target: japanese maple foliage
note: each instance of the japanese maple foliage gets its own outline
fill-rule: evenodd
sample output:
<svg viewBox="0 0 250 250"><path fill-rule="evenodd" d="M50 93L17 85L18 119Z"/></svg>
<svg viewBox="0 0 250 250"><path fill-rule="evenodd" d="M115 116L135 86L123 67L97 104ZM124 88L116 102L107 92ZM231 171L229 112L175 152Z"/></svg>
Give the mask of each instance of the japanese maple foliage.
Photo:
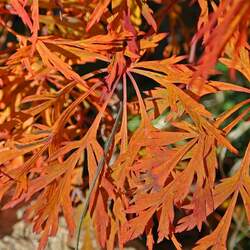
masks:
<svg viewBox="0 0 250 250"><path fill-rule="evenodd" d="M239 147L231 143L227 135L241 123L248 123L250 111L250 49L249 42L250 1L243 0L72 0L29 0L3 0L0 4L0 141L0 199L8 195L8 199L1 209L7 209L26 202L27 206L24 218L33 224L33 231L41 235L39 249L44 249L49 237L57 234L59 216L64 215L71 237L77 230L74 218L74 207L80 202L85 202L75 195L76 189L84 195L87 188L95 178L98 163L104 159L105 164L91 193L89 211L100 247L113 250L117 244L121 249L129 241L145 235L148 249L165 239L172 241L177 250L185 247L179 239L180 235L195 228L200 231L205 226L210 228L210 233L196 241L193 249L227 249L227 239L234 212L238 205L243 204L247 218L250 223L250 143L245 150L245 155L239 168L231 175L222 176L218 170L218 152L222 147L239 157ZM244 93L245 99L218 115L209 110L202 98L228 92ZM111 132L120 104L123 109L120 124L108 153L104 153L105 143ZM225 82L215 77L220 73L215 66L218 62L229 68L232 81ZM223 205L223 215L216 225L209 225L208 216L212 215ZM128 128L129 118L139 116L138 127L132 131ZM238 82L235 74L242 74L244 84ZM158 123L159 118L163 121L163 126Z"/></svg>

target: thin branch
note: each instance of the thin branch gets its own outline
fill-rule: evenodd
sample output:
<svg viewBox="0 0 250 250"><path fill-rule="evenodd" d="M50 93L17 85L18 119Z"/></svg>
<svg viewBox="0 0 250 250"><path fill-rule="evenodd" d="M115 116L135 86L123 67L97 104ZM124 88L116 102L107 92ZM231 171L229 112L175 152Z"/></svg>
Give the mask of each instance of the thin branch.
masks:
<svg viewBox="0 0 250 250"><path fill-rule="evenodd" d="M114 125L106 143L105 144L104 149L104 153L99 162L97 168L95 175L91 184L89 188L89 190L87 194L84 207L82 212L78 229L77 236L76 250L79 250L80 235L83 222L84 219L87 213L89 206L90 198L98 179L101 172L102 172L107 154L112 144L115 135L119 126L121 116L123 108L123 106L121 102L120 104L119 110L114 124Z"/></svg>

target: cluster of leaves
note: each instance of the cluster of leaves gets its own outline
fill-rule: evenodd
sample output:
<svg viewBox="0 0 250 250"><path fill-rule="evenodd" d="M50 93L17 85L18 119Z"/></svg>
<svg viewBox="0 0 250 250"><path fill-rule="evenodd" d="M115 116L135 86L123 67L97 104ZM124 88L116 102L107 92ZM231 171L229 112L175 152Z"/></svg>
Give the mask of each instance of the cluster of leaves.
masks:
<svg viewBox="0 0 250 250"><path fill-rule="evenodd" d="M0 197L9 196L2 208L7 209L25 202L29 204L24 217L34 225L33 231L41 234L39 249L44 249L49 236L55 236L58 228L58 218L62 213L66 220L70 234L74 234L76 225L73 218L74 206L81 201L77 191L83 192L92 183L99 162L105 157L105 165L98 177L98 183L91 193L89 210L99 243L103 248L112 249L117 243L121 249L126 242L145 234L148 249L165 238L171 240L177 249L182 249L177 236L194 228L210 227L210 232L196 243L193 249L226 249L226 242L234 210L240 202L244 204L247 217L250 223L250 144L246 149L241 165L233 175L222 177L218 172L217 150L222 147L237 155L237 145L233 146L226 136L241 122L249 120L250 68L249 43L250 0L151 0L62 0L1 0L0 5L1 45L0 62ZM202 101L204 97L227 91L245 94L245 99L219 115L211 113ZM123 107L120 125L108 154L104 153L104 143L111 132L119 105ZM219 62L228 67L233 83L213 80L219 73L214 66ZM225 212L216 226L209 226L208 216L226 202ZM138 127L129 130L129 117L138 117ZM243 83L237 83L236 72L242 75Z"/></svg>

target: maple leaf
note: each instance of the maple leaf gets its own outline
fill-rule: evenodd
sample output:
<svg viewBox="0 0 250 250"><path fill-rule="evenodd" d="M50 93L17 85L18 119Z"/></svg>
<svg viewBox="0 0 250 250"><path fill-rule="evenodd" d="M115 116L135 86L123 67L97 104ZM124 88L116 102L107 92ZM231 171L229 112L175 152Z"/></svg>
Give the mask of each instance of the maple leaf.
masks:
<svg viewBox="0 0 250 250"><path fill-rule="evenodd" d="M21 18L25 25L26 24L29 28L31 30L32 30L33 26L30 18L24 7L26 6L25 2L22 3L21 1L17 0L11 0L10 2L15 11L15 13L17 13Z"/></svg>
<svg viewBox="0 0 250 250"><path fill-rule="evenodd" d="M249 194L250 188L250 180L249 176L250 160L250 143L249 143L245 153L245 155L242 161L241 166L241 172L242 178L239 183L241 184L240 191L241 196L243 200L247 216L248 220L248 223L250 223L249 205L250 197L250 192ZM243 178L243 182L242 180Z"/></svg>
<svg viewBox="0 0 250 250"><path fill-rule="evenodd" d="M217 208L225 213L215 229L210 225L211 232L198 241L194 249L225 249L232 218L236 207L245 207L248 223L250 219L249 210L250 198L249 157L250 145L245 151L245 156L236 172L229 176L221 176L218 169L222 164L217 159L221 148L234 154L233 159L242 153L237 141L230 142L230 134L240 123L248 124L249 114L249 52L248 35L250 6L249 1L237 0L212 1L202 0L185 2L158 0L151 1L91 0L73 2L11 0L0 3L0 141L0 196L4 210L27 202L25 219L33 224L33 231L40 234L39 250L45 249L49 236L56 236L59 216L64 216L71 236L75 233L74 208L80 201L84 203L83 217L87 212L95 229L98 242L102 248L113 249L118 245L122 249L127 241L145 235L147 249L152 249L165 238L171 241L178 250L183 246L175 236L196 227L200 231L209 218L216 218ZM243 98L231 108L224 106L225 112L218 115L216 110L210 108L206 98L212 99L217 105L217 96L225 94L228 90ZM230 70L231 80L224 81L226 74L220 74L213 66L219 61ZM76 187L83 196L87 193L85 203L75 197ZM136 127L130 130L131 121L136 121ZM118 103L122 103L122 113L117 109ZM241 195L242 204L236 202ZM193 13L197 13L196 18L192 18Z"/></svg>
<svg viewBox="0 0 250 250"><path fill-rule="evenodd" d="M142 11L142 15L144 16L148 23L149 24L150 24L156 32L157 29L157 25L152 15L153 13L153 12L145 2L137 1L138 4L141 4Z"/></svg>
<svg viewBox="0 0 250 250"><path fill-rule="evenodd" d="M98 23L100 19L103 14L107 9L108 5L110 4L111 0L101 0L97 5L94 10L94 11L91 16L87 26L86 28L88 32L92 26L96 23Z"/></svg>
<svg viewBox="0 0 250 250"><path fill-rule="evenodd" d="M216 229L208 236L203 238L199 241L197 242L197 246L193 248L197 250L202 249L207 249L211 247L213 248L211 249L227 249L226 244L226 240L230 225L233 213L234 208L236 203L238 192L236 192L233 196L233 197L227 210Z"/></svg>
<svg viewBox="0 0 250 250"><path fill-rule="evenodd" d="M62 61L57 55L52 53L46 46L43 42L39 40L36 44L36 48L40 55L43 61L44 65L45 65L50 68L54 68L53 67L59 71L63 74L64 74L67 79L74 80L82 84L84 86L83 87L87 88L84 81L83 81L77 73L73 72L70 66Z"/></svg>
<svg viewBox="0 0 250 250"><path fill-rule="evenodd" d="M232 1L230 10L228 6L229 1L225 1L220 3L218 9L213 14L212 18L201 28L195 36L194 42L205 34L211 33L206 37L205 44L205 51L204 55L200 58L199 63L199 69L193 78L200 76L207 78L208 74L208 69L212 68L223 51L226 45L232 36L236 29L243 25L245 27L242 22L249 19L249 11L250 7L249 2L243 1ZM223 20L219 22L215 28L215 24L220 17ZM220 39L217 38L223 33L223 37ZM238 41L242 39L240 36ZM240 41L241 44L245 42ZM241 32L246 32L242 30ZM203 4L201 0L202 6Z"/></svg>
<svg viewBox="0 0 250 250"><path fill-rule="evenodd" d="M249 51L247 48L241 47L239 49L239 55L236 57L233 53L233 46L232 45L227 47L226 53L230 56L230 58L226 58L224 57L219 59L221 62L230 68L233 68L239 71L250 81L249 65L250 65L249 55Z"/></svg>

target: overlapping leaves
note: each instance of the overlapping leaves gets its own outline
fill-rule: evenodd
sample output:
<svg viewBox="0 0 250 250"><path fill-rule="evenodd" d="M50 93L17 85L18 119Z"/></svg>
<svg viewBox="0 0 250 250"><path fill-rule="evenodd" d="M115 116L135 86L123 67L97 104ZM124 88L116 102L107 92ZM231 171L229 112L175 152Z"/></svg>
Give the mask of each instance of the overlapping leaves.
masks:
<svg viewBox="0 0 250 250"><path fill-rule="evenodd" d="M249 183L249 145L246 151L240 169L232 176L218 180L217 152L222 146L237 156L237 145L232 145L227 136L239 123L249 118L249 92L250 68L248 36L250 2L234 0L216 1L197 0L201 10L198 21L196 33L191 43L192 30L187 28L181 16L185 9L178 1L144 1L136 0L122 1L118 0L86 1L36 1L11 0L2 2L0 6L1 41L0 96L0 200L7 194L11 197L2 208L6 209L30 201L24 217L32 223L34 232L41 234L39 249L45 248L49 236L54 236L58 228L58 218L62 212L72 236L75 232L74 207L80 199L75 200L76 189L80 189L81 194L85 193L85 188L93 181L98 164L104 156L103 143L110 133L116 114L117 103L122 102L123 112L119 131L111 148L105 158L105 165L91 194L89 210L101 248L113 249L118 243L121 249L125 243L143 234L147 235L147 247L152 250L155 238L159 242L166 238L171 240L178 250L182 248L175 235L197 227L200 231L209 215L230 198L226 212L212 233L197 242L195 249L226 249L226 241L234 209L237 205L237 197L241 196L249 219L250 188ZM201 102L202 98L224 91L231 91L244 94L247 98L217 117ZM208 77L219 73L212 68L218 60L234 72L238 71L248 80L241 84L213 80ZM138 128L132 133L128 131L128 118L134 115L139 117ZM169 34L157 32L164 20L166 14L170 23ZM11 24L17 15L25 31L19 34ZM202 38L204 50L196 64L196 46ZM143 93L140 89L144 87L144 81L150 82L151 88ZM6 34L12 34L16 40L9 44ZM153 235L155 219L158 222L157 235ZM164 59L151 60L159 52ZM189 8L196 8L193 1L187 1ZM90 64L97 66L88 73ZM189 56L179 53L183 50L189 52ZM180 26L180 32L172 28ZM87 174L82 176L82 167ZM130 91L135 93L131 99ZM160 120L164 125L156 124Z"/></svg>

